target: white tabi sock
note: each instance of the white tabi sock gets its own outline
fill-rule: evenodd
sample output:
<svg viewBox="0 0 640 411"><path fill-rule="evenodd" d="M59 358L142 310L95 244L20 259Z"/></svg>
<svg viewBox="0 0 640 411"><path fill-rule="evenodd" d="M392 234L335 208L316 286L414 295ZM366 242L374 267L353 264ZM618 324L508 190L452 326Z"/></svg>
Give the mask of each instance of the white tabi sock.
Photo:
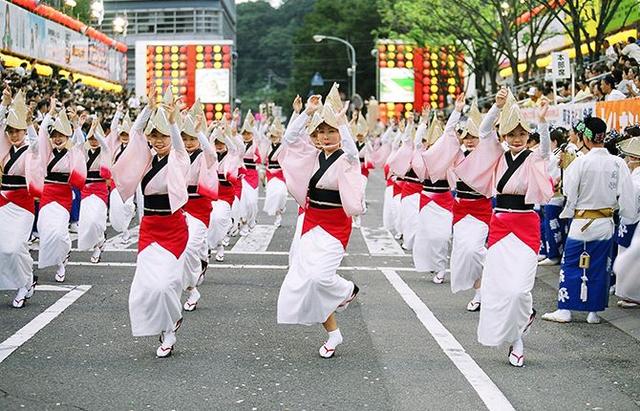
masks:
<svg viewBox="0 0 640 411"><path fill-rule="evenodd" d="M517 339L512 345L513 349L513 352L517 355L522 355L524 350L524 346L522 338Z"/></svg>
<svg viewBox="0 0 640 411"><path fill-rule="evenodd" d="M475 292L475 294L473 298L473 301L481 302L481 291L480 289L476 289Z"/></svg>
<svg viewBox="0 0 640 411"><path fill-rule="evenodd" d="M328 340L325 345L329 348L334 348L336 347L343 342L343 338L341 333L339 329L330 332L328 332L329 337Z"/></svg>

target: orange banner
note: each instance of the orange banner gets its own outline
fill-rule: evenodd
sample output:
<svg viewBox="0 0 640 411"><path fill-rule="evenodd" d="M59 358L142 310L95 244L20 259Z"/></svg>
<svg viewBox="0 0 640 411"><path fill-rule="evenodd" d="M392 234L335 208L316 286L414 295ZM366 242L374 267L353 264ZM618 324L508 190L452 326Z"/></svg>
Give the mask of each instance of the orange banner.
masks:
<svg viewBox="0 0 640 411"><path fill-rule="evenodd" d="M629 99L616 101L602 102L596 102L596 109L594 115L604 120L607 124L609 130L614 129L621 131L627 126L640 123L640 98L636 98L634 99Z"/></svg>

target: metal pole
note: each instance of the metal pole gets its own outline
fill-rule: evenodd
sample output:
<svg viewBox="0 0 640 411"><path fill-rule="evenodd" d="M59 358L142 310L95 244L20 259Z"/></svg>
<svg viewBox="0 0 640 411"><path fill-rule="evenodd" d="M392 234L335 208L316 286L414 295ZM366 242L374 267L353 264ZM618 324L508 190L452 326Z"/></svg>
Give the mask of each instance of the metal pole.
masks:
<svg viewBox="0 0 640 411"><path fill-rule="evenodd" d="M357 69L356 53L354 47L347 41L341 38L336 37L332 36L327 36L321 35L321 39L315 41L321 41L325 39L332 40L345 44L350 52L351 62L352 79L351 86L351 91L352 95L356 95L356 67Z"/></svg>

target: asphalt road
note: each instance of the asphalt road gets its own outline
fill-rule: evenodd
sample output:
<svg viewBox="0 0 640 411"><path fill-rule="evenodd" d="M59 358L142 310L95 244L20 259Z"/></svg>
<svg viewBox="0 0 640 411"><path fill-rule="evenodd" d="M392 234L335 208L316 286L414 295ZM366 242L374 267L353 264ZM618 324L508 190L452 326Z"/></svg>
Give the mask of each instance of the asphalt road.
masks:
<svg viewBox="0 0 640 411"><path fill-rule="evenodd" d="M127 298L135 267L135 244L124 250L111 245L100 264L89 264L89 253L73 252L63 289L53 282L53 269L39 271L41 288L22 311L9 307L13 292L0 292L0 410L84 409L89 410L281 409L304 410L327 409L360 410L514 409L523 410L640 410L640 310L621 310L613 303L601 325L588 325L579 314L574 323L565 325L536 321L526 341L526 367L519 369L507 365L507 346L497 349L480 346L476 339L477 314L464 310L473 293L450 294L449 283L434 285L430 277L413 271L411 258L380 229L383 185L380 173L372 174L368 189L369 211L363 218L364 229L353 232L340 274L355 281L362 290L357 301L337 317L345 339L334 359L324 360L316 353L326 337L320 326L279 326L275 322L277 293L286 272L288 250L294 230L296 207L291 200L282 226L272 233L272 218L260 214L258 230L237 244L235 238L223 264L213 262L201 290L202 296L196 312L186 313L173 357L156 359L157 338L133 338L130 333ZM557 268L540 269L534 292L534 305L540 314L555 308Z"/></svg>

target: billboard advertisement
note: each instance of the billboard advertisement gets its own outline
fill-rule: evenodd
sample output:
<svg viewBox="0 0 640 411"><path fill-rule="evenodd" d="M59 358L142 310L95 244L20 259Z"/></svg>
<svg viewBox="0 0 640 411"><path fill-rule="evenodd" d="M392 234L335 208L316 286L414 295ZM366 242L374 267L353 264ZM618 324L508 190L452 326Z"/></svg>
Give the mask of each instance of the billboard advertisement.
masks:
<svg viewBox="0 0 640 411"><path fill-rule="evenodd" d="M89 38L80 33L14 5L4 0L0 0L0 21L1 47L3 51L26 58L34 58L43 63L53 64L65 68L72 72L78 72L115 82L122 83L126 78L126 58L125 54L100 42Z"/></svg>
<svg viewBox="0 0 640 411"><path fill-rule="evenodd" d="M136 41L136 95L147 94L150 89L155 88L157 98L161 98L166 88L171 87L173 94L182 98L185 103L190 106L199 98L204 105L206 115L208 120L221 119L225 113L230 113L231 107L232 59L232 42L223 40L208 42L200 40L185 41Z"/></svg>
<svg viewBox="0 0 640 411"><path fill-rule="evenodd" d="M380 102L414 102L414 74L412 69L406 68L380 68Z"/></svg>

